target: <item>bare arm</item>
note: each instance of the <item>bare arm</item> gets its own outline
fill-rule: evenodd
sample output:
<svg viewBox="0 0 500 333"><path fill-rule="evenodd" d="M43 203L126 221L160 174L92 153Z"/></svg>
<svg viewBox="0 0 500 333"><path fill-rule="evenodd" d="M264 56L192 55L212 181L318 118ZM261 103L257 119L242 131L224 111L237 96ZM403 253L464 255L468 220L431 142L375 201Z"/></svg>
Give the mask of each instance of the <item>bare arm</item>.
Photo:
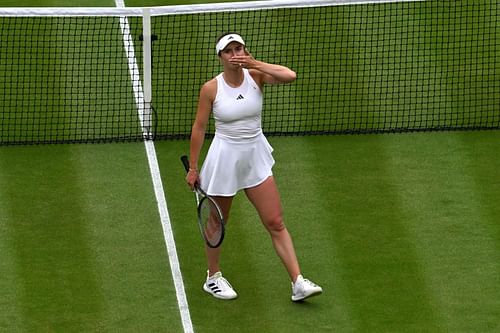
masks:
<svg viewBox="0 0 500 333"><path fill-rule="evenodd" d="M212 104L215 97L216 89L216 80L211 80L203 85L200 91L198 106L196 117L192 127L190 146L190 170L187 175L186 180L193 189L194 184L199 181L198 170L199 156L204 142L205 136L206 128L212 108Z"/></svg>
<svg viewBox="0 0 500 333"><path fill-rule="evenodd" d="M296 73L289 68L281 65L273 64L268 63L254 59L251 54L247 53L247 55L235 56L230 59L230 62L237 64L241 64L242 67L247 68L252 71L252 76L257 79L258 83L262 86L264 83L269 84L273 84L288 83L293 82L296 78Z"/></svg>
<svg viewBox="0 0 500 333"><path fill-rule="evenodd" d="M296 73L287 67L281 65L271 64L259 61L256 60L252 68L256 70L261 73L262 78L262 82L268 84L273 84L288 83L293 82L296 78Z"/></svg>

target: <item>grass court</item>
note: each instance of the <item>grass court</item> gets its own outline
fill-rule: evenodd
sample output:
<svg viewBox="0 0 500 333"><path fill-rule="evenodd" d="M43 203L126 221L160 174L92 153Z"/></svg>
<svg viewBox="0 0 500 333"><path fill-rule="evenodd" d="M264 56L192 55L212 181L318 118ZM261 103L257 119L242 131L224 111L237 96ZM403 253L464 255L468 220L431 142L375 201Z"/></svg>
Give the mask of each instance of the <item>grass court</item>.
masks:
<svg viewBox="0 0 500 333"><path fill-rule="evenodd" d="M299 304L290 302L291 290L287 275L257 215L242 192L236 197L223 246L222 263L224 273L239 294L239 299L227 302L213 299L201 289L206 272L203 245L196 225L193 194L187 188L179 156L188 152L189 142L185 140L154 142L194 332L264 332L269 333L334 332L497 332L500 328L500 136L500 131L459 131L397 134L269 137L277 163L274 170L282 198L287 226L292 235L304 275L322 286L325 294ZM182 323L144 144L139 143L0 146L0 332L183 332ZM2 1L2 6L69 6L69 1L26 1ZM72 6L114 6L113 1L71 1ZM126 1L127 6L167 5L167 1Z"/></svg>

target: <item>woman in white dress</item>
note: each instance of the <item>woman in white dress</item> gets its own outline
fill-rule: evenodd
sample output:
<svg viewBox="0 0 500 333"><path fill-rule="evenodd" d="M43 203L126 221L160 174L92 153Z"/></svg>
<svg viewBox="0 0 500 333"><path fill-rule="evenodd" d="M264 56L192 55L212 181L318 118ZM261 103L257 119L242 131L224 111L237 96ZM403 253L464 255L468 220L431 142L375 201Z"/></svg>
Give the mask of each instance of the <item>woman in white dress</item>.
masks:
<svg viewBox="0 0 500 333"><path fill-rule="evenodd" d="M292 301L299 301L322 292L322 288L302 277L292 241L283 221L280 197L272 172L273 163L272 148L263 134L261 126L262 98L264 84L290 83L296 79L295 72L284 66L266 63L255 59L247 52L243 38L237 33L228 33L221 36L216 42L216 51L224 71L204 84L200 91L197 113L192 129L190 147L190 168L185 180L192 189L196 183L219 204L227 223L233 198L239 190L243 190L256 209L263 223L270 235L276 252L285 266L292 283ZM222 299L235 299L237 295L233 288L222 275L219 264L220 248L206 248L208 267L207 278L202 289L216 297ZM200 152L204 142L206 127L211 113L215 120L215 135L201 169L198 169Z"/></svg>

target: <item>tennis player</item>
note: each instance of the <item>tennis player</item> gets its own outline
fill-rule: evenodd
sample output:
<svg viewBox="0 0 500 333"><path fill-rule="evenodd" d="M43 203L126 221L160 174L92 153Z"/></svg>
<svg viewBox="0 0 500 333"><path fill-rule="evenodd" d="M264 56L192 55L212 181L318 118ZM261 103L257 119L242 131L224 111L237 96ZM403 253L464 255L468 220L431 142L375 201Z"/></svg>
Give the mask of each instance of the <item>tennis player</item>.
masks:
<svg viewBox="0 0 500 333"><path fill-rule="evenodd" d="M192 129L190 145L190 169L185 179L192 189L197 181L203 190L217 201L220 206L226 221L228 221L232 201L238 191L243 190L256 209L273 242L274 249L286 268L292 282L292 301L298 301L322 293L322 288L302 276L292 241L283 221L280 197L272 172L274 161L272 154L273 149L263 134L261 126L261 116L263 100L263 89L265 84L289 83L296 79L296 73L286 67L256 60L246 49L244 40L238 33L228 33L221 36L216 42L216 51L224 71L204 84L200 91L197 113ZM207 278L202 289L219 299L235 299L237 294L231 285L222 275L219 263L220 248L207 248L206 251L208 266ZM200 171L198 169L200 152L204 142L206 127L211 113L214 117L216 132Z"/></svg>

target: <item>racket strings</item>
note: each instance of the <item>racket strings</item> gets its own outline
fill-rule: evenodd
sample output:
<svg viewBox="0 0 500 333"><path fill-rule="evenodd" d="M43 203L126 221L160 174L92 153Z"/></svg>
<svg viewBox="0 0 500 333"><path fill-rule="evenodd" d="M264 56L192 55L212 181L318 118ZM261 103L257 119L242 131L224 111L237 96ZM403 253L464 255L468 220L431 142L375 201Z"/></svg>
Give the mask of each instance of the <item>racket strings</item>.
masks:
<svg viewBox="0 0 500 333"><path fill-rule="evenodd" d="M208 200L204 200L201 204L200 215L200 220L202 228L202 231L206 240L211 244L214 245L218 244L222 236L223 230L223 224L220 218L219 212L217 208L212 201Z"/></svg>

